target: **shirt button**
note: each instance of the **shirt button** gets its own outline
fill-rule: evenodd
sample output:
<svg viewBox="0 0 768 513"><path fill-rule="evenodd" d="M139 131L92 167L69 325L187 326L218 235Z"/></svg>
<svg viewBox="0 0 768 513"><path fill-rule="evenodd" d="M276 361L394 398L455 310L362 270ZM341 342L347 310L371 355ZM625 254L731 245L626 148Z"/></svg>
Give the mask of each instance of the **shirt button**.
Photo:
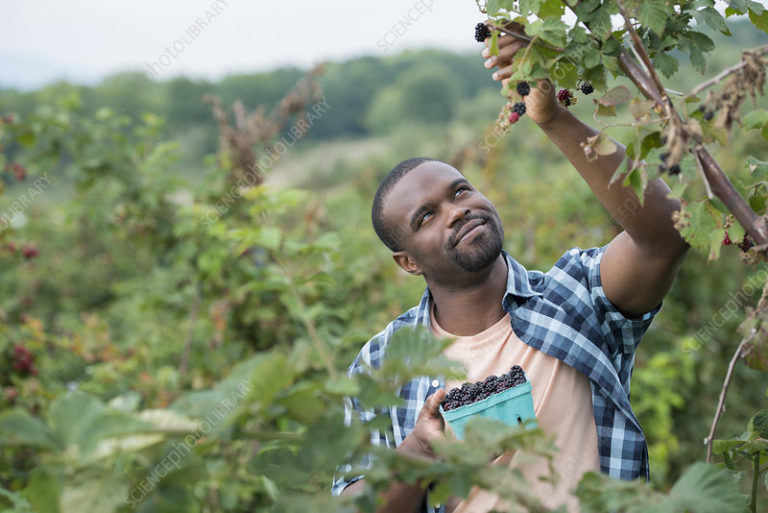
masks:
<svg viewBox="0 0 768 513"><path fill-rule="evenodd" d="M436 379L434 379L431 384L433 388L435 388L439 387L440 384L438 380Z"/></svg>

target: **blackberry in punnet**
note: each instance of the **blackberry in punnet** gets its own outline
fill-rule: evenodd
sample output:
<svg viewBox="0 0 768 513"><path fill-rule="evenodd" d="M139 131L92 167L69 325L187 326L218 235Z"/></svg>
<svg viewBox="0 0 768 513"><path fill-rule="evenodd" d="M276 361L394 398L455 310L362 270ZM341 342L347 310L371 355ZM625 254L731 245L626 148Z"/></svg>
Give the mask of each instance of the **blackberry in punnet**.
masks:
<svg viewBox="0 0 768 513"><path fill-rule="evenodd" d="M518 102L513 105L512 110L517 113L521 116L525 114L526 110L526 104L522 102Z"/></svg>
<svg viewBox="0 0 768 513"><path fill-rule="evenodd" d="M491 32L487 25L483 23L478 23L475 28L475 40L478 42L484 42L485 39L491 36Z"/></svg>
<svg viewBox="0 0 768 513"><path fill-rule="evenodd" d="M527 96L530 92L530 86L526 81L522 81L517 84L516 88L517 92L520 96Z"/></svg>
<svg viewBox="0 0 768 513"><path fill-rule="evenodd" d="M527 381L523 370L520 366L515 365L506 373L500 376L490 375L485 380L474 383L465 383L460 387L451 389L447 394L443 404L443 410L448 411L486 399L491 396L519 385L523 384Z"/></svg>
<svg viewBox="0 0 768 513"><path fill-rule="evenodd" d="M583 94L588 95L592 94L594 91L594 89L592 85L588 83L585 82L581 84L581 90Z"/></svg>

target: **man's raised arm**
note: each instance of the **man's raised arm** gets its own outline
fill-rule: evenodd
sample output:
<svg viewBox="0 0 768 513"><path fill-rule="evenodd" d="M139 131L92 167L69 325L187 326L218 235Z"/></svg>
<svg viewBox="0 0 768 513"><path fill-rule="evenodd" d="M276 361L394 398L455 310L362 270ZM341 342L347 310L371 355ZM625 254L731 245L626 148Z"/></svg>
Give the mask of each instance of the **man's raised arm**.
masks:
<svg viewBox="0 0 768 513"><path fill-rule="evenodd" d="M540 80L538 88L533 88L525 100L527 114L549 137L580 173L602 204L624 229L609 245L601 261L601 281L607 298L625 315L631 317L640 316L656 307L666 294L688 249L688 245L675 229L671 218L674 211L679 210L679 201L667 197L670 188L659 178L648 184L642 206L631 187L622 187L621 180L608 187L613 174L625 159L625 148L617 143L617 152L588 161L581 145L598 132L579 120L557 102L551 82ZM494 79L506 82L511 73L511 61L524 44L510 36L501 36L499 40L499 55L486 60L486 68L500 67L494 74ZM482 56L488 57L487 47Z"/></svg>

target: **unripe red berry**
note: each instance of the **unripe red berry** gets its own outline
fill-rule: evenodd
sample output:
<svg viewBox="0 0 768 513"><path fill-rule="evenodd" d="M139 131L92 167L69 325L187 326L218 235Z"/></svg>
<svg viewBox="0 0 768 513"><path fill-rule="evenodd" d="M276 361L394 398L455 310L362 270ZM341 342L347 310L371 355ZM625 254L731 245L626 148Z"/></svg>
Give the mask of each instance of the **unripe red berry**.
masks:
<svg viewBox="0 0 768 513"><path fill-rule="evenodd" d="M732 242L731 241L729 237L728 231L726 229L725 234L722 244L728 246L726 245L731 245Z"/></svg>
<svg viewBox="0 0 768 513"><path fill-rule="evenodd" d="M515 123L520 120L520 115L516 112L511 112L509 116L509 120L511 123Z"/></svg>
<svg viewBox="0 0 768 513"><path fill-rule="evenodd" d="M27 174L27 172L26 168L22 165L18 163L13 163L12 166L11 166L14 172L15 177L18 181L22 181L26 178Z"/></svg>
<svg viewBox="0 0 768 513"><path fill-rule="evenodd" d="M39 251L36 247L32 246L24 246L22 249L22 253L23 257L27 260L31 260L39 255Z"/></svg>

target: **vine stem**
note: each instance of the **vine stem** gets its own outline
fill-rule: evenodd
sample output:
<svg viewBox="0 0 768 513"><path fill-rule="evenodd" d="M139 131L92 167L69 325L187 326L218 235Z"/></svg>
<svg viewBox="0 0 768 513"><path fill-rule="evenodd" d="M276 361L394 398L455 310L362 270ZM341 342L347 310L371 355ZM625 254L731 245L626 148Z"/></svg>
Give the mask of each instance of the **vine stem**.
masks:
<svg viewBox="0 0 768 513"><path fill-rule="evenodd" d="M757 332L757 328L753 328L749 336L743 339L734 354L730 362L720 395L718 404L708 437L706 440L707 446L707 451L706 462L710 464L712 456L712 446L714 437L719 420L724 408L724 402L736 363L740 356L745 345L754 338Z"/></svg>
<svg viewBox="0 0 768 513"><path fill-rule="evenodd" d="M202 299L201 286L199 282L196 286L194 300L190 314L190 318L184 347L183 349L178 371L180 376L184 377L187 371L191 350L194 338L194 333L198 317Z"/></svg>
<svg viewBox="0 0 768 513"><path fill-rule="evenodd" d="M693 88L691 92L684 98L686 99L695 96L702 91L719 82L726 77L740 70L747 65L747 61L743 60L741 62L724 70L714 77L705 81ZM761 56L768 53L768 45L751 50L757 55Z"/></svg>
<svg viewBox="0 0 768 513"><path fill-rule="evenodd" d="M761 452L759 451L753 455L753 463L754 467L753 472L753 478L751 498L751 513L757 513L757 498L759 482L760 470L760 457Z"/></svg>

